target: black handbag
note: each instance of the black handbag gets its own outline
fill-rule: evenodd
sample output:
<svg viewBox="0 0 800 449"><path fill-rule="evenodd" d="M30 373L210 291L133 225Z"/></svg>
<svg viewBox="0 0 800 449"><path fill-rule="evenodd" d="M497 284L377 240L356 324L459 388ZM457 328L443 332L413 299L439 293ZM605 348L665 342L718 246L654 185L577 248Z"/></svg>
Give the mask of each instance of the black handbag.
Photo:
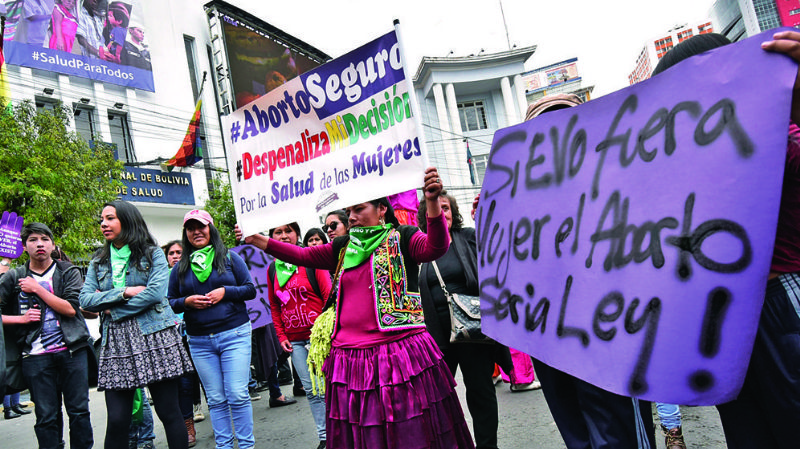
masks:
<svg viewBox="0 0 800 449"><path fill-rule="evenodd" d="M481 330L480 300L478 296L474 296L455 293L450 293L447 289L441 275L435 260L432 265L449 306L451 327L450 332L450 343L494 343L492 339L484 335Z"/></svg>
<svg viewBox="0 0 800 449"><path fill-rule="evenodd" d="M6 327L6 332L4 336L5 340L6 363L5 372L6 376L5 380L6 384L5 393L10 394L16 393L28 389L27 383L23 376L22 367L22 353L16 340L17 336L15 332Z"/></svg>

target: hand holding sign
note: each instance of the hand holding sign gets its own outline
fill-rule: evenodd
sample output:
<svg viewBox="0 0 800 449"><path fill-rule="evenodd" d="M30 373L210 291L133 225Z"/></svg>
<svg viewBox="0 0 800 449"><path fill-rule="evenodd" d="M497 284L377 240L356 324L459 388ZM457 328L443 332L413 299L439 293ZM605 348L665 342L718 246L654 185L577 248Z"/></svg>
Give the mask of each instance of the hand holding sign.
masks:
<svg viewBox="0 0 800 449"><path fill-rule="evenodd" d="M800 32L792 31L783 31L774 34L772 41L763 42L761 46L764 50L786 54L800 64ZM795 81L793 95L791 119L795 123L800 123L800 71L798 71L798 76Z"/></svg>
<svg viewBox="0 0 800 449"><path fill-rule="evenodd" d="M23 250L22 243L20 237L24 219L13 212L4 211L0 220L0 257L16 258L20 256Z"/></svg>
<svg viewBox="0 0 800 449"><path fill-rule="evenodd" d="M798 71L796 65L763 49L781 52L800 60L800 32L780 32L775 44L761 46L761 40L745 40L684 61L664 73L623 90L573 108L556 111L495 133L477 213L482 329L495 340L514 347L555 368L614 393L669 403L705 405L727 402L736 397L744 379L760 313L775 240L783 167L786 156L789 99Z"/></svg>

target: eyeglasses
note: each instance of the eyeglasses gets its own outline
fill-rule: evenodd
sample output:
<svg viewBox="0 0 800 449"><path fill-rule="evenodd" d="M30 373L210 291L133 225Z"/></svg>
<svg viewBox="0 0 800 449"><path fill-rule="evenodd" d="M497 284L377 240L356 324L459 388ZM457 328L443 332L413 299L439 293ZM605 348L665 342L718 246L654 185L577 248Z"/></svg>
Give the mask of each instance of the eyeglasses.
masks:
<svg viewBox="0 0 800 449"><path fill-rule="evenodd" d="M327 233L329 229L330 230L335 231L339 224L343 224L339 221L332 221L330 225L326 225L328 224L322 226L322 230Z"/></svg>

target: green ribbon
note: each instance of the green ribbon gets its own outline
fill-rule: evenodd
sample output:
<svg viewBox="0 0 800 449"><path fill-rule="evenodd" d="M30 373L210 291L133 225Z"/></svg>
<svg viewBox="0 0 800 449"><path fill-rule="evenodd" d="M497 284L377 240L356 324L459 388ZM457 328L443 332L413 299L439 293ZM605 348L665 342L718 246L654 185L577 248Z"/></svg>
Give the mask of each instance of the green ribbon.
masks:
<svg viewBox="0 0 800 449"><path fill-rule="evenodd" d="M349 233L350 240L346 250L343 266L344 270L358 266L368 259L375 250L386 237L392 228L390 224L366 227L359 227L351 228Z"/></svg>
<svg viewBox="0 0 800 449"><path fill-rule="evenodd" d="M115 288L122 288L126 286L126 270L131 253L131 251L128 244L118 249L112 244L110 247L110 260L112 271L112 283Z"/></svg>
<svg viewBox="0 0 800 449"><path fill-rule="evenodd" d="M279 287L283 287L287 283L297 270L298 266L290 264L277 259L275 259L276 275Z"/></svg>
<svg viewBox="0 0 800 449"><path fill-rule="evenodd" d="M212 245L207 245L206 247L193 252L191 256L191 268L197 278L201 283L206 281L209 277L212 271L212 267L215 254L214 249Z"/></svg>

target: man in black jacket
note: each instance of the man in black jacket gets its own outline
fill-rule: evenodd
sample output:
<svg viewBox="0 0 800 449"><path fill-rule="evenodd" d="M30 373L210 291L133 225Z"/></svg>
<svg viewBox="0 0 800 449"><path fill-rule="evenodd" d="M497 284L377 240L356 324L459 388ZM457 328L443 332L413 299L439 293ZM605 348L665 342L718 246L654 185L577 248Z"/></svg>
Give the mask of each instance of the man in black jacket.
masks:
<svg viewBox="0 0 800 449"><path fill-rule="evenodd" d="M12 333L21 348L23 356L22 364L23 376L28 384L35 407L36 423L34 427L40 448L55 449L61 444L60 409L62 394L70 425L70 447L83 449L93 447L93 437L88 404L88 351L91 345L91 338L79 308L78 296L83 282L79 269L68 262L54 261L51 256L55 246L51 230L43 223L29 223L22 230L23 247L30 260L25 265L10 271L0 279L0 302L2 306L2 320L7 332Z"/></svg>

